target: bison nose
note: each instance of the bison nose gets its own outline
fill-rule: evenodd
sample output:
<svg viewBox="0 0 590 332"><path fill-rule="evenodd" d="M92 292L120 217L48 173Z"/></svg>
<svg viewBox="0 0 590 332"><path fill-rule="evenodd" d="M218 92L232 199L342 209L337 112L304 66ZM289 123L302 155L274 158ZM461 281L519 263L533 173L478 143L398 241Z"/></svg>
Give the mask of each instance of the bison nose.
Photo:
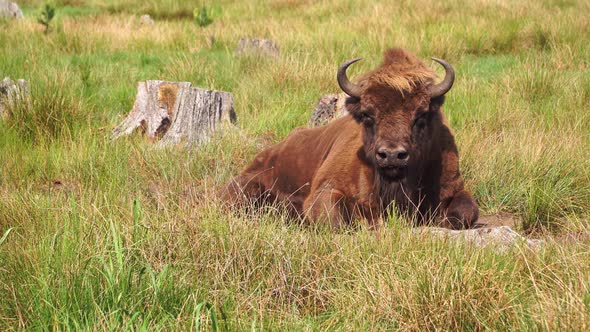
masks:
<svg viewBox="0 0 590 332"><path fill-rule="evenodd" d="M380 164L384 166L403 167L407 166L407 163L409 159L409 154L406 149L402 148L392 149L384 148L380 148L376 155L377 160Z"/></svg>

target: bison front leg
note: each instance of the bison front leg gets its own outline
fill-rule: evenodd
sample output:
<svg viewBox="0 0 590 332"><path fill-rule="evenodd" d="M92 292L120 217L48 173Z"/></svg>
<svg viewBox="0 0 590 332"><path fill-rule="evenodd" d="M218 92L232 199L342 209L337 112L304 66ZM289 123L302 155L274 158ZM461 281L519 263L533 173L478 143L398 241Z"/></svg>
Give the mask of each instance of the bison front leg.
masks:
<svg viewBox="0 0 590 332"><path fill-rule="evenodd" d="M342 192L334 189L324 189L315 193L311 193L304 203L305 219L312 224L319 224L324 223L328 224L335 229L339 229L346 224L345 207L345 197Z"/></svg>
<svg viewBox="0 0 590 332"><path fill-rule="evenodd" d="M443 219L443 226L454 229L471 228L473 224L477 221L479 214L477 205L470 193L465 190L463 181L459 171L459 163L458 152L452 135L447 127L444 127L443 141L447 142L446 148L442 153L440 176L440 206Z"/></svg>
<svg viewBox="0 0 590 332"><path fill-rule="evenodd" d="M479 215L478 207L473 198L467 191L461 190L451 198L449 203L443 211L443 226L449 228L456 229L471 228L478 219Z"/></svg>
<svg viewBox="0 0 590 332"><path fill-rule="evenodd" d="M254 177L239 175L229 181L220 193L221 198L223 201L235 206L242 206L242 207L258 203L263 198L265 190L264 186Z"/></svg>

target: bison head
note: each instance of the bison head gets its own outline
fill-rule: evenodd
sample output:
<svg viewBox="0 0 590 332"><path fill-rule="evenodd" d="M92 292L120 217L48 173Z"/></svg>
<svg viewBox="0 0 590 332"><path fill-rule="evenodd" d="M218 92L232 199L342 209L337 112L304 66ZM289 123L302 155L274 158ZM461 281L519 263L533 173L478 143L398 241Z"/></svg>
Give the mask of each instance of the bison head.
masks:
<svg viewBox="0 0 590 332"><path fill-rule="evenodd" d="M446 74L441 83L434 84L435 73L415 57L398 48L385 52L385 59L381 67L364 75L356 85L349 81L346 73L347 67L361 59L353 59L342 64L338 71L337 80L342 90L350 96L346 102L346 108L364 128L364 157L374 165L382 177L391 182L403 180L408 174L408 170L419 167L420 161L429 156L442 120L439 109L444 101L444 94L449 91L454 81L454 71L448 63L441 59L431 58L444 67Z"/></svg>

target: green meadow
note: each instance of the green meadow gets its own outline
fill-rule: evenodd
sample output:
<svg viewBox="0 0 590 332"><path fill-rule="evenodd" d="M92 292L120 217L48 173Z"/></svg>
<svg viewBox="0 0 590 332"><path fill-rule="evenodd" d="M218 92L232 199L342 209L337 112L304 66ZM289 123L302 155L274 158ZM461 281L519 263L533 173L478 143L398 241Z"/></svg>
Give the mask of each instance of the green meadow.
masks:
<svg viewBox="0 0 590 332"><path fill-rule="evenodd" d="M223 331L496 330L590 330L590 47L590 2L581 0L367 1L337 0L210 1L150 0L55 0L56 15L47 34L37 20L42 0L17 1L26 18L19 21L0 20L0 78L27 79L31 89L31 103L10 108L0 122L0 330L219 330ZM462 175L484 214L508 213L519 219L518 232L547 242L538 252L519 245L507 251L415 235L408 224L393 215L379 233L364 229L338 233L299 226L271 207L252 213L230 213L215 199L215 190L240 171L262 147L278 142L297 126L305 126L319 97L339 91L335 76L339 64L356 56L364 59L349 70L351 79L379 65L384 49L400 46L419 56L442 76L442 67L428 59L433 56L449 61L458 75L444 107L459 146ZM232 92L240 131L230 132L195 150L176 147L158 150L138 133L112 142L108 136L132 108L138 81L152 79L184 81L206 88ZM237 56L235 50L240 37L272 38L280 47L279 57ZM213 24L201 28L193 19L193 10L205 4ZM149 14L156 20L153 26L140 25L140 15Z"/></svg>

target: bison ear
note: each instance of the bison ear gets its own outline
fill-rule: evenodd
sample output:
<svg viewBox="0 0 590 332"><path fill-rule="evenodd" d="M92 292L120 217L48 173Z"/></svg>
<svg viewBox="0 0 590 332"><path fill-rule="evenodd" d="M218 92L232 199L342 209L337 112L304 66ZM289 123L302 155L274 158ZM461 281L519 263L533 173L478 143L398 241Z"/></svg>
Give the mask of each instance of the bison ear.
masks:
<svg viewBox="0 0 590 332"><path fill-rule="evenodd" d="M435 111L439 109L443 105L445 100L445 96L444 95L436 97L430 99L430 111Z"/></svg>
<svg viewBox="0 0 590 332"><path fill-rule="evenodd" d="M345 101L345 103L348 107L349 104L359 104L360 106L360 98L352 96L348 96L347 94Z"/></svg>
<svg viewBox="0 0 590 332"><path fill-rule="evenodd" d="M345 101L345 105L346 111L350 114L354 115L360 113L361 104L360 103L360 99L359 99L355 97L347 97Z"/></svg>

